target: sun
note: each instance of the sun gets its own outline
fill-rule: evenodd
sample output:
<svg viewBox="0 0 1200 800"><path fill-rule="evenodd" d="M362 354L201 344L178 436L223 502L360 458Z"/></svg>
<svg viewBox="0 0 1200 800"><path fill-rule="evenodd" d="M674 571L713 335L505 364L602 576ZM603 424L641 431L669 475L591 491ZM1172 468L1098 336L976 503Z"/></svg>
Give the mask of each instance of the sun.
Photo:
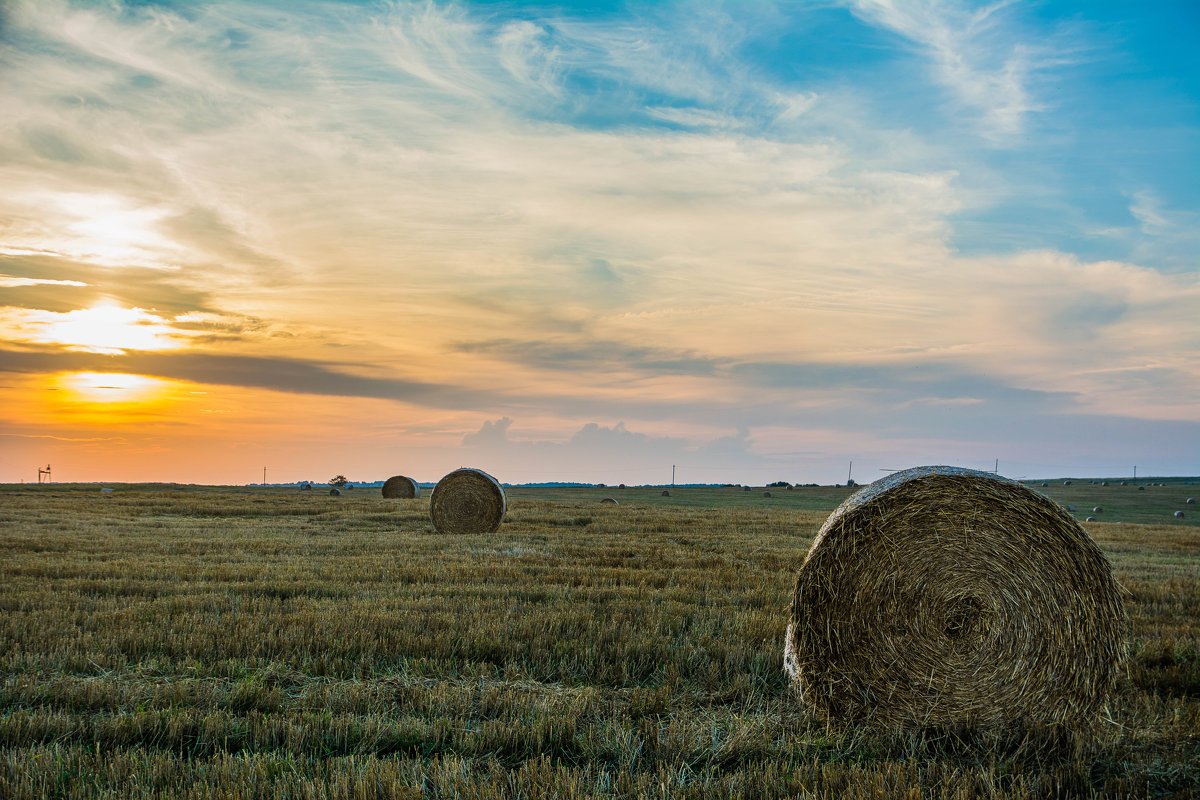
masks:
<svg viewBox="0 0 1200 800"><path fill-rule="evenodd" d="M112 303L102 303L89 308L76 310L56 315L43 324L37 336L41 341L63 345L73 350L107 354L120 354L127 350L158 350L178 347L181 343L173 337L174 331L162 318L140 308L125 308Z"/></svg>
<svg viewBox="0 0 1200 800"><path fill-rule="evenodd" d="M75 372L62 374L58 379L57 388L64 391L69 399L76 402L95 403L145 403L157 399L166 392L169 382L145 376L122 373Z"/></svg>

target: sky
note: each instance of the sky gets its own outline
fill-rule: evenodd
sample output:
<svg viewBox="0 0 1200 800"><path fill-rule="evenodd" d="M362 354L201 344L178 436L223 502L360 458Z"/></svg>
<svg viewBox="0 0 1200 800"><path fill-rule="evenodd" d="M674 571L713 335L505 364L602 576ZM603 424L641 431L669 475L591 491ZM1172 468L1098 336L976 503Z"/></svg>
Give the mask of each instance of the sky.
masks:
<svg viewBox="0 0 1200 800"><path fill-rule="evenodd" d="M462 465L484 469L503 482L712 483L867 483L896 468L943 463L1022 477L1200 475L1200 4L1180 2L945 2L878 0L719 3L80 2L8 0L0 14L0 483L34 482L48 464L55 481L154 481L211 484L384 479L398 473L429 482Z"/></svg>

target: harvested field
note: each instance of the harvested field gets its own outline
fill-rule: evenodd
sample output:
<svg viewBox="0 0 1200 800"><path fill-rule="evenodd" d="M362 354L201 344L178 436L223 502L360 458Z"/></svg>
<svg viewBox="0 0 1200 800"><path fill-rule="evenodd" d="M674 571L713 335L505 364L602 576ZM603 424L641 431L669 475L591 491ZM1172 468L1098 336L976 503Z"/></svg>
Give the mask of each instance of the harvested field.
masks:
<svg viewBox="0 0 1200 800"><path fill-rule="evenodd" d="M833 503L807 510L807 489L776 493L769 503L738 490L626 489L619 506L599 503L607 490L539 494L534 488L509 492L508 520L496 533L449 537L436 534L423 497L400 507L371 491L333 497L290 490L116 486L112 494L61 485L0 487L0 791L5 798L140 796L209 797L715 797L927 797L1190 796L1200 779L1200 534L1195 518L1145 525L1087 524L1129 592L1130 659L1110 706L1111 723L1080 752L1037 757L1001 742L984 749L936 734L898 738L827 726L797 703L782 667L782 644L796 572Z"/></svg>

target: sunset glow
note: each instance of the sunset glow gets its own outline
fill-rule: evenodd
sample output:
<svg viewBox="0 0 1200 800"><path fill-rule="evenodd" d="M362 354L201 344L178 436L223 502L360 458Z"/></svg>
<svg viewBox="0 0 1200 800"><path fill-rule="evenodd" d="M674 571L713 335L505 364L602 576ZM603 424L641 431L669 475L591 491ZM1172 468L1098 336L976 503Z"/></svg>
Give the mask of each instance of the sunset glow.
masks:
<svg viewBox="0 0 1200 800"><path fill-rule="evenodd" d="M27 318L28 341L63 345L68 349L94 353L119 354L129 350L157 350L180 346L181 342L170 339L171 330L162 319L141 309L104 304L58 314L43 312L39 318Z"/></svg>
<svg viewBox="0 0 1200 800"><path fill-rule="evenodd" d="M67 392L69 400L76 402L114 404L144 403L155 399L163 393L165 382L141 376L116 373L104 373L82 372L63 375L58 380L59 387Z"/></svg>
<svg viewBox="0 0 1200 800"><path fill-rule="evenodd" d="M308 2L16 2L5 5L0 54L5 80L0 141L0 481L31 480L33 465L53 462L56 479L233 483L321 479L337 473L368 481L403 473L427 481L468 463L508 481L663 482L825 482L874 479L884 469L939 462L1029 476L1200 473L1200 71L1186 35L1200 18L1194 4L968 4L923 2L565 4Z"/></svg>

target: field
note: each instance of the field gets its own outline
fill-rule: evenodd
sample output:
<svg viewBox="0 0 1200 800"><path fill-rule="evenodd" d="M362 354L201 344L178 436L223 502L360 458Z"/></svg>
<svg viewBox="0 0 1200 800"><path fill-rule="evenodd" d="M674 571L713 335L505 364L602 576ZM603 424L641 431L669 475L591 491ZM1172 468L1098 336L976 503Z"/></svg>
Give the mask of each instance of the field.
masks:
<svg viewBox="0 0 1200 800"><path fill-rule="evenodd" d="M936 735L885 736L829 726L800 709L782 671L782 643L794 574L824 517L850 490L832 487L763 490L705 489L511 489L507 521L495 535L448 538L433 533L427 499L384 500L377 489L355 489L337 497L292 489L158 486L2 486L0 495L0 798L87 797L449 798L732 797L925 798L1198 797L1200 781L1200 513L1183 503L1197 486L1103 487L1078 481L1037 489L1105 521L1085 525L1109 556L1130 596L1131 632L1129 665L1098 738L1064 751L1033 753L998 741L983 745Z"/></svg>

